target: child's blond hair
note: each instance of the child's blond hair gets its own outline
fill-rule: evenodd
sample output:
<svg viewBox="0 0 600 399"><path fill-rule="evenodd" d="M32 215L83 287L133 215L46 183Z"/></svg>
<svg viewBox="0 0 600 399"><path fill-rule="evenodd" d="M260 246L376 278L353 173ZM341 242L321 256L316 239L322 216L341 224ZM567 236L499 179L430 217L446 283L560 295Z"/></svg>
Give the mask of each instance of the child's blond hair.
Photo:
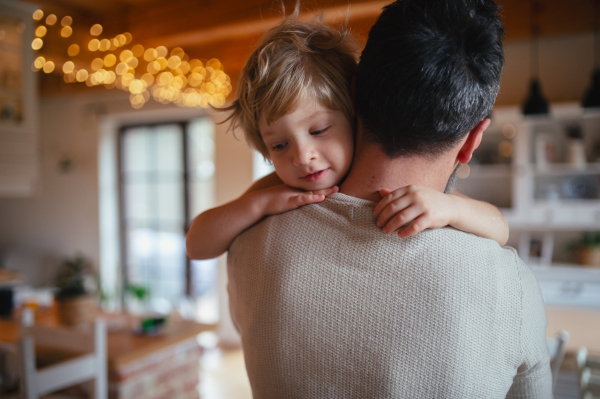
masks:
<svg viewBox="0 0 600 399"><path fill-rule="evenodd" d="M258 126L261 117L269 125L278 119L294 111L298 100L305 95L316 100L329 109L342 111L352 124L353 118L353 108L350 93L350 82L356 71L356 62L357 46L345 26L339 31L324 25L321 19L315 18L303 23L294 16L286 19L279 25L266 32L262 40L245 65L238 86L237 99L226 109L233 112L227 119L232 121L232 128L242 128L249 145L261 153L265 158L269 158L267 149L261 136Z"/></svg>

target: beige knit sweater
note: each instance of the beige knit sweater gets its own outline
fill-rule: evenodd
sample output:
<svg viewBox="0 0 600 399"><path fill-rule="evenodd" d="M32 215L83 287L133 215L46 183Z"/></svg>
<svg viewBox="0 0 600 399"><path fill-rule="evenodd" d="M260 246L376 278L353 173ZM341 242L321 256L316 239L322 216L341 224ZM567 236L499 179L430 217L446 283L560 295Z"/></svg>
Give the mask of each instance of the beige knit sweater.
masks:
<svg viewBox="0 0 600 399"><path fill-rule="evenodd" d="M335 193L324 202L268 218L239 236L230 248L228 262L230 303L232 315L241 334L248 373L255 399L270 398L544 398L551 398L551 378L545 334L546 319L540 290L530 270L510 248L502 248L495 242L449 228L425 231L413 237L401 239L394 235L386 236L376 225L372 211L375 203Z"/></svg>

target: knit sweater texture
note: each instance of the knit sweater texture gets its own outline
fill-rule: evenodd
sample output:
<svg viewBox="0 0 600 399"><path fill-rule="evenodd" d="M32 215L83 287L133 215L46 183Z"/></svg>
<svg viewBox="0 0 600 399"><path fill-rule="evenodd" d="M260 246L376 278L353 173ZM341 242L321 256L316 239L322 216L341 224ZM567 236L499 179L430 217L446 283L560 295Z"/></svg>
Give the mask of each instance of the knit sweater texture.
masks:
<svg viewBox="0 0 600 399"><path fill-rule="evenodd" d="M545 337L546 318L542 296L534 276L512 248L501 248L496 242L449 228L428 230L402 240L394 234L386 235L376 226L373 211L375 203L336 193L323 202L267 218L239 236L230 247L228 262L230 306L233 319L241 335L247 370L254 398L474 398L552 398L550 360Z"/></svg>

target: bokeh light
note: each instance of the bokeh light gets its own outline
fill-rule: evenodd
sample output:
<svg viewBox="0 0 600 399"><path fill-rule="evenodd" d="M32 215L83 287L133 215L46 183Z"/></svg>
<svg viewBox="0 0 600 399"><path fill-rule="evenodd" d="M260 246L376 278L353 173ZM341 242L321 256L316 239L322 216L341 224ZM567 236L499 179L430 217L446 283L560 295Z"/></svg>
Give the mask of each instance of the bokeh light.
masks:
<svg viewBox="0 0 600 399"><path fill-rule="evenodd" d="M133 56L138 57L138 58L143 56L144 52L144 48L142 45L138 44L132 47L131 51L133 54Z"/></svg>
<svg viewBox="0 0 600 399"><path fill-rule="evenodd" d="M34 20L38 21L42 19L44 15L43 11L41 9L37 9L33 14L32 16Z"/></svg>
<svg viewBox="0 0 600 399"><path fill-rule="evenodd" d="M74 70L74 64L72 61L68 61L63 64L63 71L65 74L69 74L73 72Z"/></svg>
<svg viewBox="0 0 600 399"><path fill-rule="evenodd" d="M470 168L468 164L461 164L457 172L457 176L462 179L465 179L469 177L470 173Z"/></svg>
<svg viewBox="0 0 600 399"><path fill-rule="evenodd" d="M99 50L102 51L107 51L110 49L111 45L111 44L110 40L106 39L102 39L100 42Z"/></svg>
<svg viewBox="0 0 600 399"><path fill-rule="evenodd" d="M99 58L97 58L92 61L91 66L92 70L96 71L103 67L103 59Z"/></svg>
<svg viewBox="0 0 600 399"><path fill-rule="evenodd" d="M67 51L68 55L72 57L73 57L79 54L80 50L79 45L75 44L71 44L73 45L70 45Z"/></svg>
<svg viewBox="0 0 600 399"><path fill-rule="evenodd" d="M69 26L64 26L61 30L61 36L65 38L71 36L73 32L72 28Z"/></svg>
<svg viewBox="0 0 600 399"><path fill-rule="evenodd" d="M513 147L511 143L508 141L503 141L499 143L498 150L500 154L502 156L507 158L511 156L513 151Z"/></svg>
<svg viewBox="0 0 600 399"><path fill-rule="evenodd" d="M53 72L55 68L55 64L51 61L47 61L44 65L43 70L45 73L49 73Z"/></svg>
<svg viewBox="0 0 600 399"><path fill-rule="evenodd" d="M155 60L158 56L158 55L157 51L153 48L148 48L144 53L144 59L149 62Z"/></svg>
<svg viewBox="0 0 600 399"><path fill-rule="evenodd" d="M88 74L87 70L83 69L80 70L76 72L76 79L78 82L82 82L86 80L88 78Z"/></svg>
<svg viewBox="0 0 600 399"><path fill-rule="evenodd" d="M104 65L107 67L111 67L115 65L117 59L115 55L113 54L107 54L104 58Z"/></svg>
<svg viewBox="0 0 600 399"><path fill-rule="evenodd" d="M64 16L61 21L61 25L64 27L66 26L70 26L72 23L73 22L72 17L68 16Z"/></svg>
<svg viewBox="0 0 600 399"><path fill-rule="evenodd" d="M168 52L167 48L164 46L159 46L157 47L156 48L156 52L157 50L158 57L163 57L163 58L167 56Z"/></svg>
<svg viewBox="0 0 600 399"><path fill-rule="evenodd" d="M516 129L514 125L510 124L505 124L502 128L503 135L508 139L511 139L515 137L516 135Z"/></svg>
<svg viewBox="0 0 600 399"><path fill-rule="evenodd" d="M43 67L46 62L45 58L41 56L40 56L35 59L34 64L35 68L39 69L43 68Z"/></svg>
<svg viewBox="0 0 600 399"><path fill-rule="evenodd" d="M91 39L88 45L88 49L91 51L95 51L99 50L100 45L100 41L97 39Z"/></svg>
<svg viewBox="0 0 600 399"><path fill-rule="evenodd" d="M102 32L103 31L103 27L99 24L94 24L90 29L90 34L93 36L99 36Z"/></svg>
<svg viewBox="0 0 600 399"><path fill-rule="evenodd" d="M57 21L57 19L56 15L52 14L51 14L47 16L46 20L46 24L50 26L54 25Z"/></svg>
<svg viewBox="0 0 600 399"><path fill-rule="evenodd" d="M42 39L38 38L37 38L32 41L32 49L34 50L38 50L42 48L43 44L43 43Z"/></svg>
<svg viewBox="0 0 600 399"><path fill-rule="evenodd" d="M129 44L132 40L133 38L131 34L132 33L126 32L124 33L123 34L126 39L125 44Z"/></svg>
<svg viewBox="0 0 600 399"><path fill-rule="evenodd" d="M47 28L46 27L42 25L43 26L38 26L35 31L35 35L38 37L43 37L45 36L47 32Z"/></svg>

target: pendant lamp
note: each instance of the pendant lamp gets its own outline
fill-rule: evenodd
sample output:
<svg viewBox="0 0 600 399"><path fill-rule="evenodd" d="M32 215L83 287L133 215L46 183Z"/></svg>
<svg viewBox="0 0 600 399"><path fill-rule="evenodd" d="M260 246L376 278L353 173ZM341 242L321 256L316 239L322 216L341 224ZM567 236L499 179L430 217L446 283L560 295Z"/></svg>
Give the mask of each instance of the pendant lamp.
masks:
<svg viewBox="0 0 600 399"><path fill-rule="evenodd" d="M592 73L592 82L585 95L582 104L584 108L593 108L600 107L600 67L598 46L600 30L598 20L599 22L600 0L594 0L594 30L593 49L594 69Z"/></svg>
<svg viewBox="0 0 600 399"><path fill-rule="evenodd" d="M526 100L523 105L523 115L547 115L549 112L548 102L542 92L541 85L539 79L539 57L538 53L539 37L539 24L538 20L539 14L539 5L537 0L532 0L532 30L530 63L531 67L530 75L531 75L529 92Z"/></svg>

